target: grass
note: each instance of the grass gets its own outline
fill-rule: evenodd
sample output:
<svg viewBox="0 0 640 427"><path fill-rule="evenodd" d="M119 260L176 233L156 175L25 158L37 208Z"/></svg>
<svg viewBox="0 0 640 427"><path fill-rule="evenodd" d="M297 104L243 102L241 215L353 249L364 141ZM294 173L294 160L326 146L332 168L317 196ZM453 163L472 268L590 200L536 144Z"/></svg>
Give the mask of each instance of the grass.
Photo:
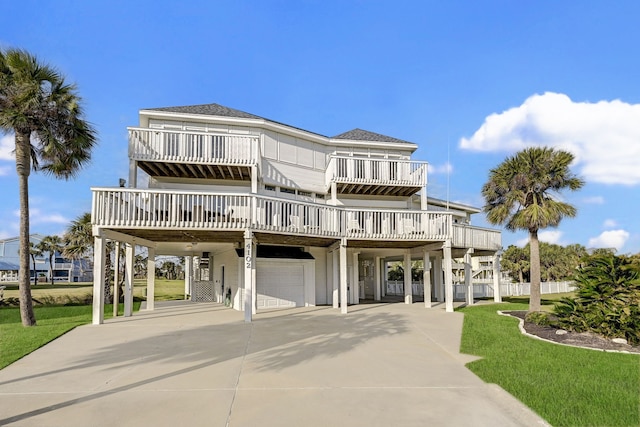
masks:
<svg viewBox="0 0 640 427"><path fill-rule="evenodd" d="M486 382L498 384L555 426L640 426L639 396L640 390L640 359L638 355L611 353L562 346L544 342L523 335L519 332L517 319L497 315L496 310L526 310L528 301L467 307L460 309L465 315L461 348L462 352L483 357L483 359L470 363L466 366Z"/></svg>
<svg viewBox="0 0 640 427"><path fill-rule="evenodd" d="M73 306L42 306L34 307L34 311L38 324L34 327L23 327L21 321L19 307L6 307L0 308L0 369L1 369L78 326L90 323L92 319L92 305L77 305ZM105 305L105 319L113 316L113 305ZM141 302L135 301L133 309L138 310ZM120 303L118 311L123 312L124 306Z"/></svg>
<svg viewBox="0 0 640 427"><path fill-rule="evenodd" d="M92 319L92 306L85 301L91 301L92 289L92 283L54 283L54 285L40 284L32 288L32 297L43 304L34 304L34 311L37 322L36 326L27 328L22 326L18 307L0 307L0 369L1 369L78 326L90 323ZM184 299L184 282L180 280L172 280L156 279L155 284L155 301ZM134 280L134 310L138 310L140 306L139 300L146 295L146 280ZM7 287L4 291L4 299L18 298L18 284L2 284ZM104 308L105 318L113 317L113 305L108 304ZM122 315L124 309L123 304L119 304L119 311Z"/></svg>

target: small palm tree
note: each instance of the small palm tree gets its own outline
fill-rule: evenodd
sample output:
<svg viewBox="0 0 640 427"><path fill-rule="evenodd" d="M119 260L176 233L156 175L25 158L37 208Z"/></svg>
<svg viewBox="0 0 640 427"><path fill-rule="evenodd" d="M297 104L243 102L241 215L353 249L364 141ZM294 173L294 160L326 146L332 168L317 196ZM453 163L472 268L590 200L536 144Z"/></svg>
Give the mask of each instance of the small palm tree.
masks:
<svg viewBox="0 0 640 427"><path fill-rule="evenodd" d="M34 242L30 242L29 245L29 257L31 258L33 265L33 270L34 274L33 283L35 285L37 285L37 279L36 258L42 255L43 253L39 246L38 245L33 243Z"/></svg>
<svg viewBox="0 0 640 427"><path fill-rule="evenodd" d="M570 172L569 166L575 157L571 153L546 147L529 147L508 158L496 168L490 171L488 182L484 184L482 191L485 201L484 210L490 223L497 225L504 225L509 231L524 230L529 231L530 253L530 272L531 290L529 311L539 311L541 307L540 298L540 257L538 231L548 227L557 227L563 218L575 216L577 212L575 207L558 199L557 193L565 189L576 190L584 186L584 181Z"/></svg>
<svg viewBox="0 0 640 427"><path fill-rule="evenodd" d="M54 261L56 253L61 253L63 250L63 239L56 235L51 235L43 238L37 245L42 253L48 253L49 261L49 268L50 282L52 286L54 283Z"/></svg>
<svg viewBox="0 0 640 427"><path fill-rule="evenodd" d="M79 260L92 253L94 241L91 218L91 213L88 212L81 215L71 222L64 235L64 243L63 256L72 259ZM115 246L112 242L108 242L106 250L106 262L107 268L105 274L105 279L104 283L105 289L105 302L109 303L111 300L111 252L115 250Z"/></svg>
<svg viewBox="0 0 640 427"><path fill-rule="evenodd" d="M83 118L83 114L75 86L66 84L62 75L53 68L40 62L28 52L18 49L0 50L0 131L15 134L15 146L16 168L19 184L20 212L20 245L21 253L19 267L20 310L23 326L32 326L36 324L28 275L29 267L29 201L28 180L31 170L44 172L58 178L70 179L90 160L91 151L96 141L95 131Z"/></svg>

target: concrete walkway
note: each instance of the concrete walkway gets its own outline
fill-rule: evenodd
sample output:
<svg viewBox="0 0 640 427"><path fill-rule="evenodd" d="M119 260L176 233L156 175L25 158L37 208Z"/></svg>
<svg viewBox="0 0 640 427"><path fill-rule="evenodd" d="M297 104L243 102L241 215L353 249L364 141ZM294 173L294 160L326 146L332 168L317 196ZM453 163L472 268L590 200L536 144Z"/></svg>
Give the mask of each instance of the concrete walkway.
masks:
<svg viewBox="0 0 640 427"><path fill-rule="evenodd" d="M0 426L228 426L523 426L546 425L539 417L499 387L484 383L463 366L474 358L458 353L462 322L461 313L445 313L442 308L425 309L422 304L373 304L353 306L346 316L327 306L259 313L252 324L243 322L243 314L217 304L157 303L155 311L142 311L129 318L109 319L104 325L80 327L0 371Z"/></svg>

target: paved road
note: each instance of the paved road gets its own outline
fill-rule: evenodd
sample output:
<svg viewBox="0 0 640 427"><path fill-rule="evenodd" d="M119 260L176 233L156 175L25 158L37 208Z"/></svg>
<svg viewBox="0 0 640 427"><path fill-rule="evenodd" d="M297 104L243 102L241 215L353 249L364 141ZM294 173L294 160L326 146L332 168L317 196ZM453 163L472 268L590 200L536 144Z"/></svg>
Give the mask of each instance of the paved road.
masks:
<svg viewBox="0 0 640 427"><path fill-rule="evenodd" d="M458 353L462 320L461 313L445 313L442 308L425 309L421 304L376 304L352 306L347 316L329 307L311 307L258 314L250 325L244 322L242 314L218 304L158 303L155 311L141 311L132 317L108 320L104 325L79 327L0 372L0 426L232 426L523 426L546 425L539 417L499 387L484 383L463 366L474 358Z"/></svg>

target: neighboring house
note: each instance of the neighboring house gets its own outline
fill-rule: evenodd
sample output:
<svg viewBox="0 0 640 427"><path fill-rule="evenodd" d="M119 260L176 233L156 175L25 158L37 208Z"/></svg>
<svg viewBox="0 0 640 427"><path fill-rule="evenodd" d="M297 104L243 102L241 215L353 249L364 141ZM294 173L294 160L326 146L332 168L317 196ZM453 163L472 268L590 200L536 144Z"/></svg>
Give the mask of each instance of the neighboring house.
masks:
<svg viewBox="0 0 640 427"><path fill-rule="evenodd" d="M257 310L328 304L347 312L347 304L357 304L363 299L379 300L385 296L384 273L387 262L400 260L410 267L412 258L425 261L424 292L433 297L424 299L427 307L433 299L445 302L447 311L453 311L453 258L463 258L470 269L472 256L494 256L501 247L500 231L470 226L471 215L480 209L427 197L427 163L410 159L417 144L359 129L329 137L215 104L140 110L140 126L129 128L129 188L93 188L92 219L95 237L94 323L102 323L104 252L105 240L121 241L127 245L127 268L133 268L133 244L149 247L148 269L155 269L155 255L186 256L186 291L193 300L226 302L237 310L244 310L248 322ZM404 302L413 303L410 268L405 278ZM153 272L148 272L148 308L153 309ZM130 283L125 288L128 305L124 310L130 315L132 296Z"/></svg>
<svg viewBox="0 0 640 427"><path fill-rule="evenodd" d="M60 253L55 253L53 269L50 269L48 252L44 252L43 254L36 257L34 266L32 257L30 260L29 266L30 270L30 277L33 281L34 275L38 277L41 282L50 282L50 277L52 271L53 273L54 281L71 282L85 282L92 281L93 267L89 259L75 260L64 259ZM9 281L14 282L18 282L19 260L19 237L11 238L0 240L0 282L4 282ZM37 244L46 236L38 234L30 234L30 242Z"/></svg>

